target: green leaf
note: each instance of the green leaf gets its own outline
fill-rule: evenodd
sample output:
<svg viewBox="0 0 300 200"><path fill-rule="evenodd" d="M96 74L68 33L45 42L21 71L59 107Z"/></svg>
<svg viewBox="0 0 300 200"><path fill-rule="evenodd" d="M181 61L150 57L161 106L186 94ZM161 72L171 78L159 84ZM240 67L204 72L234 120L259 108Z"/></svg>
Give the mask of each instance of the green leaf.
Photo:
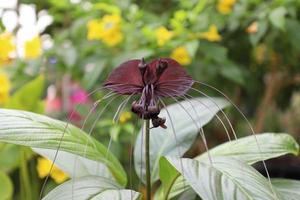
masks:
<svg viewBox="0 0 300 200"><path fill-rule="evenodd" d="M183 193L179 196L178 200L185 200L189 199L190 200L195 200L197 196L193 189L189 188L191 189L189 189Z"/></svg>
<svg viewBox="0 0 300 200"><path fill-rule="evenodd" d="M201 0L203 1L199 1L196 5L193 10L194 13L197 14L201 13L205 7L207 3L207 0Z"/></svg>
<svg viewBox="0 0 300 200"><path fill-rule="evenodd" d="M93 200L110 199L116 199L125 200L128 194L130 197L131 191L129 190L124 190L118 185L111 180L103 177L97 176L87 176L70 180L60 185L54 189L47 195L42 200L54 200L77 199L89 199ZM140 195L136 192L132 191L132 195L137 199ZM121 198L116 198L118 194Z"/></svg>
<svg viewBox="0 0 300 200"><path fill-rule="evenodd" d="M8 200L12 198L13 192L13 185L11 180L8 175L7 176L4 172L0 171L0 199L3 200Z"/></svg>
<svg viewBox="0 0 300 200"><path fill-rule="evenodd" d="M300 181L296 180L284 179L272 179L272 184L279 192L282 200L299 200L300 198Z"/></svg>
<svg viewBox="0 0 300 200"><path fill-rule="evenodd" d="M206 162L200 162L195 160L184 158L175 158L167 157L167 159L181 174L187 182L202 199L211 200L222 200L226 199L235 200L263 200L278 199L278 194L271 186L265 177L264 177L252 167L242 162L232 158L226 158L214 157L212 165Z"/></svg>
<svg viewBox="0 0 300 200"><path fill-rule="evenodd" d="M48 149L56 149L60 146L60 150L79 155L84 156L89 159L101 162L106 165L117 181L122 185L126 185L127 181L126 173L119 162L111 152L109 152L107 148L96 140L89 136L80 129L72 125L40 115L28 112L4 109L0 109L0 141L33 147Z"/></svg>
<svg viewBox="0 0 300 200"><path fill-rule="evenodd" d="M300 25L299 21L295 20L288 19L287 21L286 19L286 25L287 31L286 31L288 35L287 38L292 46L298 51L300 51L300 33L299 35L300 29Z"/></svg>
<svg viewBox="0 0 300 200"><path fill-rule="evenodd" d="M202 41L199 46L199 48L200 48L207 59L215 61L221 64L226 60L227 60L227 54L228 50L224 47L218 44L208 42L204 41Z"/></svg>
<svg viewBox="0 0 300 200"><path fill-rule="evenodd" d="M225 143L215 147L209 151L212 158L216 157L220 157L227 158L225 157L234 158L244 162L249 165L253 164L260 161L281 156L287 154L292 154L297 155L299 151L299 146L293 137L287 134L263 133L265 134L258 134L254 136L253 135L242 138ZM176 176L176 174L172 174L171 178L177 178L172 186L168 184L163 182L164 187L172 187L170 191L169 198L173 197L187 190L190 187L182 187L188 185L183 183L185 181L180 177ZM208 161L208 153L203 153L195 158L195 160L200 161ZM260 150L257 145L258 143L260 147Z"/></svg>
<svg viewBox="0 0 300 200"><path fill-rule="evenodd" d="M58 153L55 161L55 165L59 167L62 171L66 172L69 176L70 177L79 177L90 176L94 175L95 176L99 176L111 179L111 180L115 180L114 178L106 166L102 163L92 160L85 158L85 157L63 151L59 151ZM33 150L34 151L42 156L47 158L50 160L54 161L55 155L57 151L57 150L48 149L36 148L32 148Z"/></svg>
<svg viewBox="0 0 300 200"><path fill-rule="evenodd" d="M126 189L120 190L113 190L109 189L105 191L90 199L93 200L128 200L136 200L141 199L141 194L137 192L130 190L124 190Z"/></svg>
<svg viewBox="0 0 300 200"><path fill-rule="evenodd" d="M274 26L279 29L284 30L285 30L285 16L287 13L287 9L286 11L285 7L279 7L273 10L272 11L269 15L269 18L271 22L273 25Z"/></svg>
<svg viewBox="0 0 300 200"><path fill-rule="evenodd" d="M20 150L20 146L14 145L15 144L0 143L0 158L4 158L5 156L5 159L0 159L0 171L7 172L9 172L13 170L18 167L20 159L19 160Z"/></svg>
<svg viewBox="0 0 300 200"><path fill-rule="evenodd" d="M120 8L114 5L105 3L95 3L94 5L93 3L93 8L97 10L102 10L106 12L116 14L120 14L121 12Z"/></svg>
<svg viewBox="0 0 300 200"><path fill-rule="evenodd" d="M26 84L15 92L11 97L8 102L5 106L5 108L18 109L22 110L26 110L34 112L41 113L43 112L43 106L39 106L41 105L41 98L43 94L44 89L44 85L45 79L43 75L38 76L38 77Z"/></svg>
<svg viewBox="0 0 300 200"><path fill-rule="evenodd" d="M174 182L179 175L179 174L176 169L171 165L169 163L166 158L162 157L159 162L159 173L160 181L162 182L163 190L163 194L167 194L169 193L171 188L174 183Z"/></svg>
<svg viewBox="0 0 300 200"><path fill-rule="evenodd" d="M167 106L167 108L161 110L160 116L166 118L166 124L169 128L165 129L159 128L151 129L150 146L150 163L152 182L158 181L158 166L160 157L168 155L171 156L181 156L190 148L198 134L198 129L209 122L219 110L229 105L228 102L221 98L211 98L216 103L212 103L211 99L205 98L195 98L188 101L183 101L179 103ZM145 152L141 146L142 131L140 131L136 141L134 152L135 169L139 177L144 181L145 173L145 163L144 156L140 152ZM142 179L140 174L142 168ZM173 125L175 131L173 133ZM170 114L171 120L168 114ZM195 122L199 122L196 125ZM186 113L187 110L189 114Z"/></svg>
<svg viewBox="0 0 300 200"><path fill-rule="evenodd" d="M265 133L261 134L254 135L249 136L236 140L222 144L214 148L209 151L212 157L218 156L235 158L244 162L250 165L260 161L281 156L287 154L291 154L298 155L299 150L299 146L293 137L287 134L271 133ZM208 154L204 153L194 159L200 161L208 159Z"/></svg>
<svg viewBox="0 0 300 200"><path fill-rule="evenodd" d="M260 20L258 23L258 32L254 34L250 34L250 41L253 46L257 45L258 43L263 37L266 33L268 29L268 24L266 20Z"/></svg>
<svg viewBox="0 0 300 200"><path fill-rule="evenodd" d="M220 72L222 76L232 81L233 81L238 84L243 85L244 85L244 81L243 72L240 67L233 63L229 61L224 61L222 67L220 68Z"/></svg>

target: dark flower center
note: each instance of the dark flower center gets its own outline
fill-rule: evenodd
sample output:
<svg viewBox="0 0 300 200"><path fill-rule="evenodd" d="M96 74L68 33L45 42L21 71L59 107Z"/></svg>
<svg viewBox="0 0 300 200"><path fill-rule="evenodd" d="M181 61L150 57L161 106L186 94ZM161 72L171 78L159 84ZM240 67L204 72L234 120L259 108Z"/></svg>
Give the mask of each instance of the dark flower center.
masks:
<svg viewBox="0 0 300 200"><path fill-rule="evenodd" d="M164 127L165 119L158 117L158 116L160 112L160 107L158 104L159 99L155 94L155 87L158 80L168 66L168 63L162 60L159 60L155 69L155 77L154 75L147 64L144 59L142 59L138 66L139 69L141 74L143 83L144 85L141 96L139 100L132 103L132 112L136 113L140 118L145 119L151 119L154 127L158 127L159 126Z"/></svg>

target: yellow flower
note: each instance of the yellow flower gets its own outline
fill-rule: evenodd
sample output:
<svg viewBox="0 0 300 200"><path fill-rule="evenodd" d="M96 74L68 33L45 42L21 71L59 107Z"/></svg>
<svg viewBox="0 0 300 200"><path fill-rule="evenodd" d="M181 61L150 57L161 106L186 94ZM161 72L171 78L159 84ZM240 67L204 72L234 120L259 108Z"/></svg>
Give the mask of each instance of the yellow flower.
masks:
<svg viewBox="0 0 300 200"><path fill-rule="evenodd" d="M118 26L120 25L121 19L120 15L116 14L110 14L112 15L107 15L103 16L102 20L105 30L109 30L113 29Z"/></svg>
<svg viewBox="0 0 300 200"><path fill-rule="evenodd" d="M132 113L128 111L122 113L121 114L119 119L120 123L125 123L131 119L132 117Z"/></svg>
<svg viewBox="0 0 300 200"><path fill-rule="evenodd" d="M87 25L88 30L87 39L90 40L100 40L109 46L114 46L121 42L123 39L123 32L122 34L120 23L121 25L121 19L120 15L116 14L110 14L112 15L107 15L103 16L103 18L99 20L95 19L89 21Z"/></svg>
<svg viewBox="0 0 300 200"><path fill-rule="evenodd" d="M123 39L123 35L121 31L114 31L116 32L112 32L108 34L104 37L103 37L102 41L107 45L110 46L114 46L120 43Z"/></svg>
<svg viewBox="0 0 300 200"><path fill-rule="evenodd" d="M53 162L45 158L41 157L39 157L37 161L37 168L38 176L41 178L45 178L48 174L51 168L52 163ZM61 183L68 179L68 175L54 165L51 171L51 173L50 175L57 184Z"/></svg>
<svg viewBox="0 0 300 200"><path fill-rule="evenodd" d="M210 29L206 32L201 33L200 36L202 38L212 42L219 41L222 39L220 34L218 32L216 25L212 25L208 28Z"/></svg>
<svg viewBox="0 0 300 200"><path fill-rule="evenodd" d="M173 32L168 30L167 28L166 30L166 28L162 26L156 29L155 30L155 34L157 41L158 46L162 46L170 40L173 36Z"/></svg>
<svg viewBox="0 0 300 200"><path fill-rule="evenodd" d="M15 50L15 46L13 42L13 35L10 33L6 33L8 32L0 34L0 63L5 63L10 60L10 56Z"/></svg>
<svg viewBox="0 0 300 200"><path fill-rule="evenodd" d="M8 100L9 96L10 87L10 83L9 79L6 74L1 73L0 76L0 104L2 104L6 102Z"/></svg>
<svg viewBox="0 0 300 200"><path fill-rule="evenodd" d="M183 65L187 65L191 63L192 60L186 48L187 47L182 46L178 46L180 47L175 48L172 52L170 57L177 61L178 62Z"/></svg>
<svg viewBox="0 0 300 200"><path fill-rule="evenodd" d="M229 14L232 10L233 7L236 2L236 0L219 0L217 6L218 13L219 11L222 14Z"/></svg>
<svg viewBox="0 0 300 200"><path fill-rule="evenodd" d="M28 59L34 59L40 56L42 52L42 44L40 36L37 36L33 38L32 39L25 42L25 58Z"/></svg>
<svg viewBox="0 0 300 200"><path fill-rule="evenodd" d="M87 39L90 40L100 40L102 37L102 24L101 20L93 19L89 21L87 25L88 32L87 35Z"/></svg>

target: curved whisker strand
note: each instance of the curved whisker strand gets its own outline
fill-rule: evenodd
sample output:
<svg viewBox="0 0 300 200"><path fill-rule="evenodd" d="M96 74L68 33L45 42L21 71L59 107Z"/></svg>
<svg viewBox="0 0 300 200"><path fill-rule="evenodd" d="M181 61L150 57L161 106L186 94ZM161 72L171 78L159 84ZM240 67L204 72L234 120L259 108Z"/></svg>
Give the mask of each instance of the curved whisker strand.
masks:
<svg viewBox="0 0 300 200"><path fill-rule="evenodd" d="M116 123L119 121L120 112L121 114L122 112L131 98L135 93L134 93L132 94L128 97L127 96L126 100L121 103L118 108L113 118L113 122Z"/></svg>
<svg viewBox="0 0 300 200"><path fill-rule="evenodd" d="M190 88L193 90L200 93L201 94L209 99L210 101L216 105L225 118L230 127L231 130L234 136L235 140L237 140L237 136L232 124L229 119L227 115L219 106L212 98L203 92L201 92L201 91L194 88Z"/></svg>
<svg viewBox="0 0 300 200"><path fill-rule="evenodd" d="M225 131L229 141L231 141L231 139L230 135L226 126L222 120L219 116L217 112L216 115L216 116L218 120L219 120L223 127ZM228 123L229 123L234 134L236 140L236 135L234 130L231 124L229 118L228 120L227 116L221 108L208 96L210 98L210 102L211 100L218 108L223 114L224 115L225 115L228 121ZM195 99L198 102L204 106L211 111L211 108L204 103L199 100ZM192 98L192 96L190 95L186 94L181 97L183 97L188 101L190 100L185 96L188 96ZM195 111L195 108L192 106L193 110L194 109L195 113L199 114Z"/></svg>
<svg viewBox="0 0 300 200"><path fill-rule="evenodd" d="M207 142L204 131L203 127L200 121L199 120L200 125L200 127L196 121L189 112L182 104L181 102L176 99L177 98L171 97L173 98L175 102L177 102L179 106L183 109L184 112L186 112L195 125L197 129L198 130L199 130L200 135L203 141L204 147L205 145L206 152L207 152L210 163L212 166L212 158L211 158ZM194 110L195 114L198 114L196 110L194 108L190 101L188 102L192 105L191 106ZM198 116L200 119L199 115Z"/></svg>
<svg viewBox="0 0 300 200"><path fill-rule="evenodd" d="M110 136L109 143L108 144L106 153L105 158L107 159L108 158L108 154L110 150L112 142L112 139L113 141L111 134Z"/></svg>
<svg viewBox="0 0 300 200"><path fill-rule="evenodd" d="M135 93L134 93L130 95L127 99L125 103L121 109L121 110L117 118L117 123L119 121L120 117L120 113L122 113L125 108L130 100L133 95L134 97Z"/></svg>
<svg viewBox="0 0 300 200"><path fill-rule="evenodd" d="M231 141L231 138L227 128L223 121L218 114L217 112L215 116L216 116L216 117L223 127L226 133L228 140ZM211 108L204 103L199 100L195 99L196 101L205 107L212 112ZM193 97L193 96L186 94L185 96L184 94L185 99L191 103L192 105L192 102L190 102L189 98L186 97L187 96L191 98ZM193 109L195 110L194 106ZM217 109L221 110L220 108Z"/></svg>
<svg viewBox="0 0 300 200"><path fill-rule="evenodd" d="M117 124L119 120L119 114L117 113L121 113L126 106L126 105L130 99L134 94L131 94L127 99L120 104L117 111L115 115L114 114L113 122ZM110 136L109 144L108 145L106 154L105 158L107 158L108 154L108 153L110 150L112 142L112 136ZM115 119L118 118L117 120Z"/></svg>
<svg viewBox="0 0 300 200"><path fill-rule="evenodd" d="M133 158L132 160L133 155L134 145L134 136L136 132L138 123L138 122L137 118L134 123L133 132L132 131L131 141L130 148L129 163L129 171L130 175L129 180L130 188L133 189L133 184L132 175L133 177L132 170L132 166ZM131 200L132 200L133 196L133 193L131 189Z"/></svg>
<svg viewBox="0 0 300 200"><path fill-rule="evenodd" d="M104 106L104 107L97 116L93 124L88 133L88 137L87 138L85 147L83 156L84 158L86 156L86 152L88 144L88 143L90 139L91 134L100 118L105 110L107 109L108 105L110 105L112 101L116 99L116 98L120 96L118 95L114 97Z"/></svg>
<svg viewBox="0 0 300 200"><path fill-rule="evenodd" d="M178 153L180 155L178 155L180 159L182 157L181 154L180 148L177 136L176 137L176 133L174 125L169 111L168 110L166 105L160 97L158 97L159 101L161 102L165 109L170 120L171 125L173 134L175 139L176 144L178 147ZM181 159L180 160L180 165L182 173L183 178L184 176L183 163ZM185 184L187 183L183 182L183 188L187 187L186 186ZM182 153L184 153L183 151Z"/></svg>
<svg viewBox="0 0 300 200"><path fill-rule="evenodd" d="M58 156L59 150L60 150L62 141L70 123L71 119L76 111L78 106L82 104L83 103L80 103L74 107L76 108L72 110L67 120L67 122L65 126L61 137L59 141L58 147L55 152L53 160L48 173L43 183L41 190L40 189L39 199L42 199L43 193L47 182L49 178L55 164L56 160ZM88 97L95 93L95 92L100 91L106 88L102 87L99 87L101 88L98 88L86 95L86 97Z"/></svg>
<svg viewBox="0 0 300 200"><path fill-rule="evenodd" d="M224 118L227 118L228 119L227 121L230 125L230 126L235 138L236 141L237 138L235 132L231 124L231 122L230 122L225 113L213 100L213 99L210 98L209 100L215 104L223 115L227 117ZM231 138L228 130L226 126L223 121L218 114L217 112L216 115L215 115L218 120L222 125L226 133L228 140L231 141ZM204 106L211 111L212 111L211 108L204 103L199 100L196 99L196 101L200 103ZM192 96L187 94L185 95L192 98Z"/></svg>
<svg viewBox="0 0 300 200"><path fill-rule="evenodd" d="M120 104L117 109L116 113L114 115L113 119L113 123L116 123L116 119L118 115L119 114L121 109L123 105L123 103L124 105L126 101L124 101L121 103Z"/></svg>
<svg viewBox="0 0 300 200"><path fill-rule="evenodd" d="M111 97L115 95L117 95L113 92L109 92L100 99L94 102L92 107L89 111L86 117L85 118L83 123L81 127L81 130L84 130L86 123L91 114L94 112L97 107L102 101ZM72 182L72 200L73 200L73 189L74 189L73 187L75 182L76 174L76 169L77 161L79 157L80 156L76 156L74 163L73 171ZM85 157L86 151L87 143L86 145L84 155Z"/></svg>
<svg viewBox="0 0 300 200"><path fill-rule="evenodd" d="M260 155L262 159L263 166L266 173L269 184L274 196L278 199L278 198L275 192L272 184L271 181L268 169L267 168L265 161L263 160L261 148L257 139L256 134L251 124L245 115L238 107L228 96L218 89L213 86L210 85L200 81L194 81L197 83L201 84L210 88L216 91L227 99L235 108L241 115L243 117L251 131L253 136L254 136L256 144L257 144Z"/></svg>
<svg viewBox="0 0 300 200"><path fill-rule="evenodd" d="M101 101L103 99L99 99L101 100L96 101L93 105L91 109L89 111L87 115L84 120L83 125L82 123L81 129L84 130L84 128L88 119L90 116L95 110ZM77 160L79 156L76 156L75 160L74 161L73 171L72 178L72 200L73 200L74 182L75 184L76 172Z"/></svg>

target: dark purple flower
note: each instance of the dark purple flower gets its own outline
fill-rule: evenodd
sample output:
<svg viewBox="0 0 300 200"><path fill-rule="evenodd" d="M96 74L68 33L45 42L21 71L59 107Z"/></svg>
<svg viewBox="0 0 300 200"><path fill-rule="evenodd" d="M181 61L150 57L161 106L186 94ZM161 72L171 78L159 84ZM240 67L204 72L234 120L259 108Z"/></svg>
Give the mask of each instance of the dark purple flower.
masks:
<svg viewBox="0 0 300 200"><path fill-rule="evenodd" d="M189 76L181 65L173 59L167 58L160 58L147 63L143 59L139 60L137 59L128 61L122 64L112 72L104 84L105 88L109 89L121 95L141 95L140 100L132 102L132 111L138 115L141 119L151 119L154 127L160 126L166 128L164 124L165 123L165 119L158 117L160 110L158 103L161 97L176 97L184 95L190 88L194 82L191 76Z"/></svg>

